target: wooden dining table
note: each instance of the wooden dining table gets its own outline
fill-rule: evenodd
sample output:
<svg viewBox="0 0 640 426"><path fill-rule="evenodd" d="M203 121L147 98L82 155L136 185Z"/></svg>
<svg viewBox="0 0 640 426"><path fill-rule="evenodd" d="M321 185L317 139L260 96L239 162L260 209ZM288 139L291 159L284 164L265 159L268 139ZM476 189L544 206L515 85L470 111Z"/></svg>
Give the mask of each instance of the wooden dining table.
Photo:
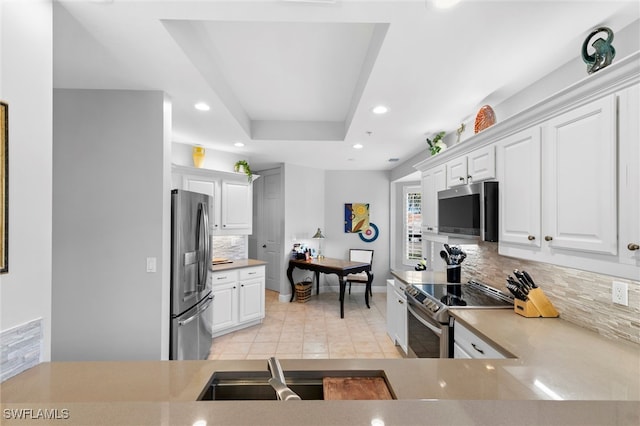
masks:
<svg viewBox="0 0 640 426"><path fill-rule="evenodd" d="M308 260L300 259L290 259L287 271L287 276L291 286L292 294L290 302L294 301L295 293L295 286L293 278L293 269L297 269L313 271L314 273L316 285L316 294L319 294L319 277L320 273L329 274L334 274L338 276L340 293L339 299L340 301L340 317L344 319L344 301L346 285L345 279L347 275L356 273L365 272L368 278L365 291L365 301L366 305L370 310L369 297L373 275L370 263L356 262L341 259L329 258L325 258L319 259L312 259Z"/></svg>

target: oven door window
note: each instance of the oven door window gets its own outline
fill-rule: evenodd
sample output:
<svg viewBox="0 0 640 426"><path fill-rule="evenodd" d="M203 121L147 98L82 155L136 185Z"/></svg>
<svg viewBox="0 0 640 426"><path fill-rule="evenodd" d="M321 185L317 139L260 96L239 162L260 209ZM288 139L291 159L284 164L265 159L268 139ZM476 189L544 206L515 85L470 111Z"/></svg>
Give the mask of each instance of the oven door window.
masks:
<svg viewBox="0 0 640 426"><path fill-rule="evenodd" d="M448 333L447 326L440 325L436 326L428 322L416 312L417 307L408 306L408 346L415 356L419 358L435 358L448 357Z"/></svg>

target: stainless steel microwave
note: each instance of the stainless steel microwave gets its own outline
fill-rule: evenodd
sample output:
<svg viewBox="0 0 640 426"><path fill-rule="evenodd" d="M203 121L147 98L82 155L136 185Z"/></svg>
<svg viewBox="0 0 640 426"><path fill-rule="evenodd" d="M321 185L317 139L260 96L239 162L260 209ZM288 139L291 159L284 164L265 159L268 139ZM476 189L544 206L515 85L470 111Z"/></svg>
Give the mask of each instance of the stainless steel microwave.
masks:
<svg viewBox="0 0 640 426"><path fill-rule="evenodd" d="M440 234L462 238L480 238L486 241L498 242L498 182L482 182L457 187L438 192L438 233Z"/></svg>

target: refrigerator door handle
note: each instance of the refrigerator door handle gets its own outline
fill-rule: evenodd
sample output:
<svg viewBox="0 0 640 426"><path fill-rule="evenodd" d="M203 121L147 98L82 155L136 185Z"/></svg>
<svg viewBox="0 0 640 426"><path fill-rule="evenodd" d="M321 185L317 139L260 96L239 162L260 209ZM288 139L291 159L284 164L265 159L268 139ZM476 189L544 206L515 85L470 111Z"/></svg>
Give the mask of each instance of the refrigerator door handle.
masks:
<svg viewBox="0 0 640 426"><path fill-rule="evenodd" d="M204 270L203 276L202 289L204 290L207 286L209 267L211 260L210 246L209 229L209 218L207 205L203 203L203 208L204 248L203 270Z"/></svg>
<svg viewBox="0 0 640 426"><path fill-rule="evenodd" d="M203 312L209 307L212 302L214 296L212 295L207 298L207 299L205 303L190 317L184 320L179 320L178 323L179 326L183 326L189 323L199 316Z"/></svg>
<svg viewBox="0 0 640 426"><path fill-rule="evenodd" d="M207 257L209 257L208 216L206 206L204 203L199 203L198 207L198 211L196 231L196 245L198 253L198 280L197 285L200 292L206 288L207 276L208 270Z"/></svg>

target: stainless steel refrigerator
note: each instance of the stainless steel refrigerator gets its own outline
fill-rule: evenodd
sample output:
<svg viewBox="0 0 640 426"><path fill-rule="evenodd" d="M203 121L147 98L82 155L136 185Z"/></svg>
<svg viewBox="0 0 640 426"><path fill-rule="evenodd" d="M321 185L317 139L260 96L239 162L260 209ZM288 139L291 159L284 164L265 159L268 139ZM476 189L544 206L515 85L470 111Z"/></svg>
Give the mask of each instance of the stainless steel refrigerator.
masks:
<svg viewBox="0 0 640 426"><path fill-rule="evenodd" d="M210 280L211 254L208 220L209 216L210 196L183 190L172 190L171 195L171 295L170 360L196 360L207 359L212 341L212 297Z"/></svg>

